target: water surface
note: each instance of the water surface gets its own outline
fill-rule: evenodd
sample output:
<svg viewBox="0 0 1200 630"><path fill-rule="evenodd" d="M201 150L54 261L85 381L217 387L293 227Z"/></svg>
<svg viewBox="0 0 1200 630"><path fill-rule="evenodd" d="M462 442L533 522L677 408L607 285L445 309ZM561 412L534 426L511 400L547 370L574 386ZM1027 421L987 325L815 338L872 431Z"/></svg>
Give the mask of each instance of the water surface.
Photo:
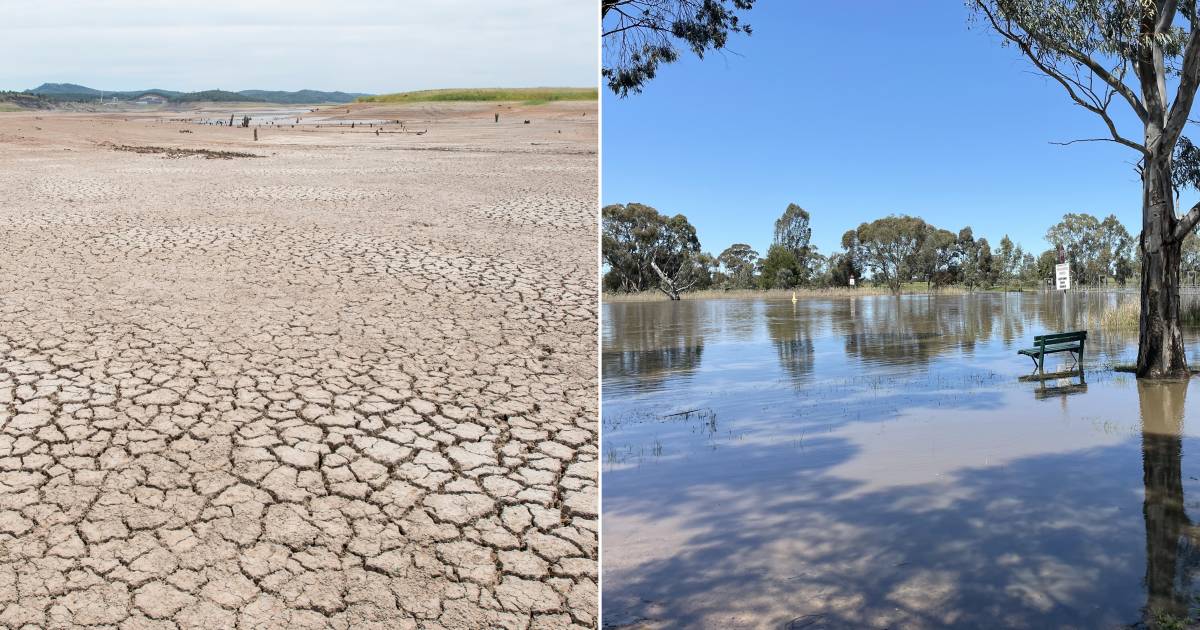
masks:
<svg viewBox="0 0 1200 630"><path fill-rule="evenodd" d="M1110 368L1136 358L1136 331L1103 334L1094 323L1102 307L1136 296L1027 293L785 300L723 300L605 304L603 311L603 602L606 627L902 627L1124 627L1144 621L1147 608L1182 617L1194 602L1193 575L1200 562L1200 533L1189 520L1200 515L1200 458L1190 456L1200 436L1197 382L1144 383ZM1089 328L1084 376L1038 383L1018 381L1033 365L1017 352L1037 334ZM1188 331L1189 361L1200 365L1196 333ZM1057 354L1046 362L1048 371L1071 361Z"/></svg>

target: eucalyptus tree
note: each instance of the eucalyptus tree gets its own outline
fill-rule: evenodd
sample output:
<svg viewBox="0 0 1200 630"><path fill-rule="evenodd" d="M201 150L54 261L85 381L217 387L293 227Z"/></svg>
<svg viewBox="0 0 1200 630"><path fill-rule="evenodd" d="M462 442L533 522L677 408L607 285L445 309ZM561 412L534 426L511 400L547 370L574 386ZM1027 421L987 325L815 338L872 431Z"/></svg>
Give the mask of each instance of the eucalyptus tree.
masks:
<svg viewBox="0 0 1200 630"><path fill-rule="evenodd" d="M961 257L954 233L931 225L926 225L927 233L923 240L919 254L920 262L920 272L930 287L939 286L951 283L957 276L961 262Z"/></svg>
<svg viewBox="0 0 1200 630"><path fill-rule="evenodd" d="M811 244L811 215L797 204L789 203L784 212L775 222L773 246L778 246L790 251L794 259L796 282L800 284L808 284L823 264L824 259Z"/></svg>
<svg viewBox="0 0 1200 630"><path fill-rule="evenodd" d="M751 288L754 284L755 279L754 275L759 259L759 254L749 244L737 243L728 247L718 255L717 260L728 276L731 288L744 289Z"/></svg>
<svg viewBox="0 0 1200 630"><path fill-rule="evenodd" d="M609 267L604 283L606 288L629 292L657 288L674 300L679 299L679 293L703 282L712 262L701 254L699 241L694 228L681 213L672 217L661 214L652 207L637 203L606 205L602 210L602 229L601 246L603 262Z"/></svg>
<svg viewBox="0 0 1200 630"><path fill-rule="evenodd" d="M980 287L986 288L996 283L997 277L993 256L990 245L986 238L975 239L970 226L961 229L957 241L957 245L961 258L961 274L963 283L971 290Z"/></svg>
<svg viewBox="0 0 1200 630"><path fill-rule="evenodd" d="M759 280L760 287L764 289L788 289L796 287L802 283L802 272L800 264L792 250L782 245L774 244L768 250L767 256L762 259Z"/></svg>
<svg viewBox="0 0 1200 630"><path fill-rule="evenodd" d="M739 14L751 10L756 0L601 0L603 55L602 75L611 91L623 98L630 93L640 93L645 83L655 77L659 65L676 61L680 55L676 45L684 45L701 59L707 51L725 49L730 34L751 34L751 28Z"/></svg>
<svg viewBox="0 0 1200 630"><path fill-rule="evenodd" d="M1105 275L1102 262L1101 221L1094 216L1084 213L1066 213L1061 220L1047 229L1045 240L1065 252L1067 261L1071 265L1072 283L1085 284L1097 281Z"/></svg>
<svg viewBox="0 0 1200 630"><path fill-rule="evenodd" d="M1100 223L1100 233L1099 237L1101 262L1105 275L1115 278L1120 284L1124 285L1126 280L1132 275L1132 260L1133 238L1115 215L1111 214Z"/></svg>
<svg viewBox="0 0 1200 630"><path fill-rule="evenodd" d="M1190 114L1200 78L1200 21L1195 0L966 0L978 16L1019 51L1042 73L1061 85L1074 103L1100 118L1106 128L1104 137L1088 139L1116 142L1136 152L1142 181L1141 274L1139 344L1136 372L1139 377L1189 376L1179 319L1179 268L1182 242L1200 220L1200 203L1180 216L1175 210L1173 157ZM1119 129L1113 106L1127 107L1138 121L1137 129Z"/></svg>
<svg viewBox="0 0 1200 630"><path fill-rule="evenodd" d="M1020 245L1015 245L1007 234L1002 237L999 247L995 253L995 260L998 279L1006 285L1019 277L1025 254Z"/></svg>
<svg viewBox="0 0 1200 630"><path fill-rule="evenodd" d="M903 283L922 271L922 246L930 231L928 224L920 218L904 215L892 215L867 223L862 223L855 230L849 231L843 235L842 244L854 260L870 271L872 280L887 286L894 292L899 293Z"/></svg>
<svg viewBox="0 0 1200 630"><path fill-rule="evenodd" d="M832 253L827 260L827 285L843 287L848 286L851 278L858 280L862 277L862 270L853 255L848 251L844 253Z"/></svg>

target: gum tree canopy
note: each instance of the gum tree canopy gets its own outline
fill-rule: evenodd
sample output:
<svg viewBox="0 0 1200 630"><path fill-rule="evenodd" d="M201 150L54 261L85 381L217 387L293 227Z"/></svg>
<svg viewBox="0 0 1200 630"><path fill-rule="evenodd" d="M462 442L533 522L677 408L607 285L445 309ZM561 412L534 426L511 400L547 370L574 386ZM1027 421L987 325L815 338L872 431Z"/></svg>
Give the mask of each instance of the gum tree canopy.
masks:
<svg viewBox="0 0 1200 630"><path fill-rule="evenodd" d="M1200 203L1181 216L1176 216L1173 191L1173 155L1189 116L1200 79L1200 27L1195 0L967 0L976 14L1019 51L1042 73L1058 82L1076 104L1099 117L1105 126L1105 137L1094 139L1119 143L1138 153L1143 187L1141 245L1142 249L1139 342L1137 377L1165 378L1189 375L1179 323L1179 268L1182 242L1200 219ZM1113 107L1129 107L1142 128L1120 130L1112 115Z"/></svg>
<svg viewBox="0 0 1200 630"><path fill-rule="evenodd" d="M637 203L608 205L602 208L602 225L601 246L603 262L610 268L604 279L605 289L629 292L659 289L673 300L678 300L680 292L698 285L706 275L705 262L694 228L683 215L668 216L661 214L652 207Z"/></svg>
<svg viewBox="0 0 1200 630"><path fill-rule="evenodd" d="M659 64L675 62L678 58L676 43L684 44L702 59L707 50L719 50L725 47L730 33L751 34L751 27L739 18L738 11L750 11L756 0L602 0L602 33L604 52L602 75L611 90L621 97L640 92L644 84L654 78Z"/></svg>

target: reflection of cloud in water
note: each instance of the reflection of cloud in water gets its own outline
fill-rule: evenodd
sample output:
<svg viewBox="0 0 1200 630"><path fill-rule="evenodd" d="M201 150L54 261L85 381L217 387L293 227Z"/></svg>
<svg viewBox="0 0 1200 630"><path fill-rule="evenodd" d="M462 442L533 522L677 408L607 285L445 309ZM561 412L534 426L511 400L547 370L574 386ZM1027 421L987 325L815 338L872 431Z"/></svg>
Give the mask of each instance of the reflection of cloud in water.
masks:
<svg viewBox="0 0 1200 630"><path fill-rule="evenodd" d="M1105 370L1088 371L1086 393L1037 396L1038 384L1016 382L1029 368L1015 352L1036 334L1078 327L1107 297L1087 296L1067 305L1060 295L1027 294L813 301L807 304L741 303L736 325L720 303L693 307L695 342L705 350L685 376L658 371L653 391L633 388L637 375L626 370L616 388L605 371L603 449L641 449L646 457L604 467L604 569L605 625L638 622L647 627L781 627L793 619L809 627L1108 627L1139 622L1147 603L1167 612L1187 611L1200 544L1184 508L1184 496L1200 492L1200 463L1184 458L1200 428L1184 429L1186 384L1169 394ZM1087 365L1131 359L1134 335L1090 334ZM699 420L665 421L662 414L696 408L711 409L720 422L706 435ZM640 411L655 419L609 426L607 417ZM607 351L615 332L604 332Z"/></svg>

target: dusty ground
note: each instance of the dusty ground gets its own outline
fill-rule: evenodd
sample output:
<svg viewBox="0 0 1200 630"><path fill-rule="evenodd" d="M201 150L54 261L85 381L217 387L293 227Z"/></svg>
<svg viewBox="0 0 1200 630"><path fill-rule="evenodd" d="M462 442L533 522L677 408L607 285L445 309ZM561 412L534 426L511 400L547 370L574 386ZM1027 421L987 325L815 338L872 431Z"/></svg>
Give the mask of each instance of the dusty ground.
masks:
<svg viewBox="0 0 1200 630"><path fill-rule="evenodd" d="M159 114L0 113L0 627L242 628L594 627L597 607L596 240L596 105L575 103L503 110L501 124L492 123L496 105L363 107L352 118L397 117L425 135L330 129L262 129L257 143L249 130L168 122ZM104 143L255 153L263 158L211 159L118 151Z"/></svg>

